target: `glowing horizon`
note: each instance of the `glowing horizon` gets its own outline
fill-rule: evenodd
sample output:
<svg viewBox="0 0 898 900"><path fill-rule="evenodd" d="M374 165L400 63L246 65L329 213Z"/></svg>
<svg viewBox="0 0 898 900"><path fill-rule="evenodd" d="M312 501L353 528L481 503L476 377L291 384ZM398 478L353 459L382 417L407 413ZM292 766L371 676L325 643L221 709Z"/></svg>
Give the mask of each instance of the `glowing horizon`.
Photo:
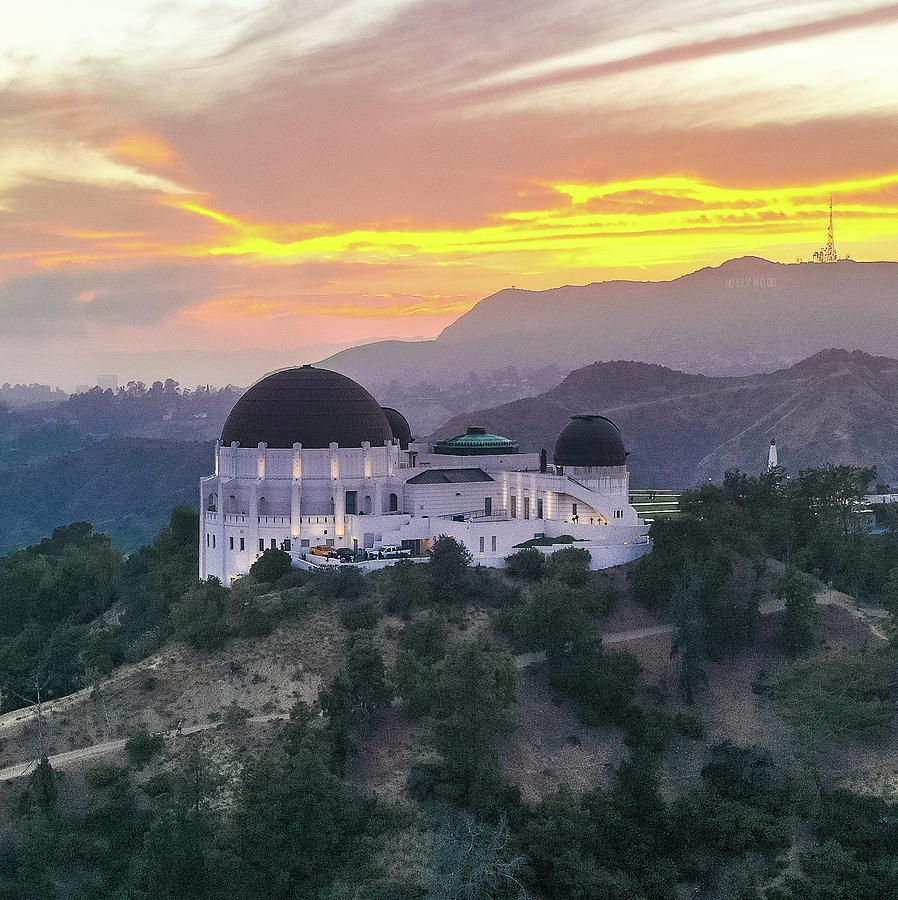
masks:
<svg viewBox="0 0 898 900"><path fill-rule="evenodd" d="M665 0L636 22L624 0L593 7L571 0L550 6L526 0L509 16L473 0L451 5L426 0L335 0L317 9L289 8L272 0L234 0L213 9L197 0L149 1L139 9L93 0L74 8L57 0L37 0L10 25L0 57L0 300L4 314L2 380L79 380L102 364L169 365L173 354L217 353L223 362L259 347L302 355L382 338L431 338L482 298L510 284L533 289L619 278L662 280L746 254L787 262L809 257L825 242L829 195L835 197L837 249L855 259L894 259L898 198L894 153L898 99L887 87L898 79L898 5L884 3L729 1L725 6Z"/></svg>

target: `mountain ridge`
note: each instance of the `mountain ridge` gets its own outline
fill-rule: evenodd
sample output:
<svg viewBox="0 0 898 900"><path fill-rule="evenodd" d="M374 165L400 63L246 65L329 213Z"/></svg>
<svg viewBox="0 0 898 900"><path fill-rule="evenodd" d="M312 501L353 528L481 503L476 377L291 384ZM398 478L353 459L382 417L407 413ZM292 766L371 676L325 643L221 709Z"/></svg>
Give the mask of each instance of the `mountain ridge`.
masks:
<svg viewBox="0 0 898 900"><path fill-rule="evenodd" d="M320 363L369 384L378 385L392 380L444 382L513 365L520 369L557 365L570 370L596 360L633 358L673 368L712 375L752 374L791 365L824 347L843 346L876 354L898 355L898 340L893 326L898 300L898 263L844 261L828 264L776 262L748 255L663 281L614 280L583 285L566 285L539 291L507 287L485 298L443 330L435 340L419 342L378 342L341 351Z"/></svg>
<svg viewBox="0 0 898 900"><path fill-rule="evenodd" d="M629 461L635 486L686 487L711 479L719 482L726 470L736 468L754 473L764 469L769 439L776 437L782 465L792 471L831 464L876 465L884 480L898 480L898 360L856 351L827 348L790 367L752 376L716 377L692 374L640 362L620 361L593 364L574 371L557 386L537 396L457 416L431 435L435 440L458 433L471 423L518 440L523 450L553 449L555 437L572 414L587 412L608 415L620 427L631 455Z"/></svg>

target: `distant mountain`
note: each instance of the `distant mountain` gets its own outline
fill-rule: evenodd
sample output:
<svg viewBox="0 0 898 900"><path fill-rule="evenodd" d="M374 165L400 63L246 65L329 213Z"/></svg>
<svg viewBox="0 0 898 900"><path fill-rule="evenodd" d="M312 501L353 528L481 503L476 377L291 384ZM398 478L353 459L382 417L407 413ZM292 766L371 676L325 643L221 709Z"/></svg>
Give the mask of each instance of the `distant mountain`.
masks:
<svg viewBox="0 0 898 900"><path fill-rule="evenodd" d="M625 439L634 486L685 487L713 478L717 482L729 468L757 473L765 467L770 438L776 437L780 464L791 471L830 464L877 465L881 480L898 484L898 360L842 350L826 350L785 369L766 374L737 377L707 377L640 362L597 363L573 371L560 385L540 395L454 418L433 435L436 439L459 433L468 425L483 425L490 431L519 440L522 450L548 449L550 461L555 438L571 414L586 412L608 415L621 429Z"/></svg>
<svg viewBox="0 0 898 900"><path fill-rule="evenodd" d="M771 370L794 363L824 347L839 346L880 354L898 355L898 263L842 261L830 264L784 264L745 256L665 282L612 281L540 291L506 289L486 298L429 342L384 341L348 349L321 362L374 388L395 379L411 383L461 381L468 372L484 373L515 365L519 371L555 365L566 371L596 360L629 358L712 375L732 375Z"/></svg>

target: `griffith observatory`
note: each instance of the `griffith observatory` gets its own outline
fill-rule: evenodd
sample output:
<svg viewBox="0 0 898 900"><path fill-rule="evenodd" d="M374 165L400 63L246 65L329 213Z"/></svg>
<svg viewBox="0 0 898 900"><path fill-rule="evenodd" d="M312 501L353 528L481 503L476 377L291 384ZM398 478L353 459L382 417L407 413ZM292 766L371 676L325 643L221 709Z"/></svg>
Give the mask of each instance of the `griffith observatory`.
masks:
<svg viewBox="0 0 898 900"><path fill-rule="evenodd" d="M590 552L592 567L598 569L631 561L649 550L648 529L629 502L629 480L623 436L611 421L600 415L575 415L557 437L551 464L546 453L520 453L514 441L472 426L466 434L430 445L413 441L407 421L397 410L382 407L366 389L342 374L308 365L274 372L257 381L240 397L227 418L215 450L215 473L201 479L200 578L217 577L226 586L245 574L265 549L278 548L289 552L296 566L325 565L312 547L348 548L360 557L384 547L400 547L415 557L425 556L434 539L448 534L469 548L475 564L499 567L523 543L538 538L544 553L554 551L551 540L560 537ZM387 561L360 564L377 567Z"/></svg>

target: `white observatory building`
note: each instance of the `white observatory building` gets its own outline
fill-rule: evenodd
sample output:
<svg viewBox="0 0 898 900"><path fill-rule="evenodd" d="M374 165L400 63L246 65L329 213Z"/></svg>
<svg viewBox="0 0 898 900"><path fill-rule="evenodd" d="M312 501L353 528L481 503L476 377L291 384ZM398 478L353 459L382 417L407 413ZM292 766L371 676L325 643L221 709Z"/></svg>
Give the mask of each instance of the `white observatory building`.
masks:
<svg viewBox="0 0 898 900"><path fill-rule="evenodd" d="M552 466L544 453L520 453L514 441L471 427L466 434L431 446L412 442L408 423L398 411L381 407L370 393L344 374L305 365L268 374L247 390L228 416L215 451L215 473L201 479L200 578L215 576L226 585L246 573L264 549L279 548L290 553L296 565L323 564L323 558L309 554L314 546L346 548L359 552L398 546L424 557L432 541L447 533L466 545L477 563L499 568L520 543L539 538L544 553L569 545L588 549L595 569L632 561L649 550L648 529L628 501L629 481L623 437L613 422L599 415L575 415L557 438ZM565 542L549 543L562 535Z"/></svg>

